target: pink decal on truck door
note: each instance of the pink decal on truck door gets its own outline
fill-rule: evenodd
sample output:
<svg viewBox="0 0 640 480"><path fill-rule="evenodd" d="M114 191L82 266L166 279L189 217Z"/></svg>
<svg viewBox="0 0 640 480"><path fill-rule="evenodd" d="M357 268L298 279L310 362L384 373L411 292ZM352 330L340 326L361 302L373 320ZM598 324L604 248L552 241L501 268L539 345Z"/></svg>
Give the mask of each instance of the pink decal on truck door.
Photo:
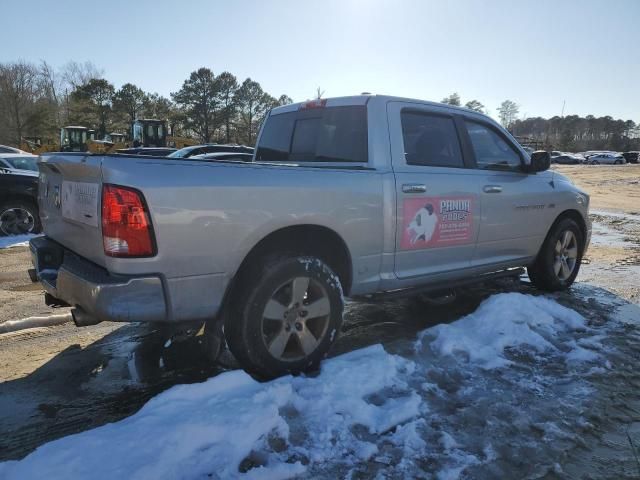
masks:
<svg viewBox="0 0 640 480"><path fill-rule="evenodd" d="M471 196L444 196L440 197L425 197L405 199L403 203L403 228L401 242L401 250L408 250L464 244L473 242L473 217L475 213L475 199Z"/></svg>

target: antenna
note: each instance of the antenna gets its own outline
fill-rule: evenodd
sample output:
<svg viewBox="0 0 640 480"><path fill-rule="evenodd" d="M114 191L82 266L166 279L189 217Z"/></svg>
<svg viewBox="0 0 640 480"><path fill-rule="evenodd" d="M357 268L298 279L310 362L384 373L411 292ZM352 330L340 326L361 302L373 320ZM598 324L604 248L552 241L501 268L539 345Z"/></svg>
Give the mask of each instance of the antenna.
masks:
<svg viewBox="0 0 640 480"><path fill-rule="evenodd" d="M561 118L565 117L564 116L564 112L565 108L566 100L563 100L563 102L561 114Z"/></svg>

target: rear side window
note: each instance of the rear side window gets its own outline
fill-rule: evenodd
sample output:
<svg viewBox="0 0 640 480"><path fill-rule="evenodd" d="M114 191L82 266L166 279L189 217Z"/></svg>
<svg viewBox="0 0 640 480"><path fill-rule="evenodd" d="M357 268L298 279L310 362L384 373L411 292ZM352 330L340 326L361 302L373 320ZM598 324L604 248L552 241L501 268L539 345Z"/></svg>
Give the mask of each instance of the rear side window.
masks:
<svg viewBox="0 0 640 480"><path fill-rule="evenodd" d="M269 116L265 124L256 153L256 161L277 162L281 161L296 162L345 162L364 163L368 161L366 106L345 106L307 109Z"/></svg>
<svg viewBox="0 0 640 480"><path fill-rule="evenodd" d="M450 167L460 168L464 167L460 144L454 120L450 117L436 115L410 111L402 111L401 116L405 156L407 165Z"/></svg>
<svg viewBox="0 0 640 480"><path fill-rule="evenodd" d="M521 166L521 160L520 156L512 146L496 132L491 128L482 124L466 120L465 122L474 151L478 168L483 169L512 170L519 170Z"/></svg>

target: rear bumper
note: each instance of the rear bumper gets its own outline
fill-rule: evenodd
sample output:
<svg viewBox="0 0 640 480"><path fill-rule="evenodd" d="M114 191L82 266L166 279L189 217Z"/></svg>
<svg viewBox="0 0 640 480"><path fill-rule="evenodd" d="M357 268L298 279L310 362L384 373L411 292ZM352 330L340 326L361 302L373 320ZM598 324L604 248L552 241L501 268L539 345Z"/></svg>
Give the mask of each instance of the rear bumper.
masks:
<svg viewBox="0 0 640 480"><path fill-rule="evenodd" d="M31 255L36 274L46 292L57 299L61 300L74 307L82 309L85 313L99 321L132 322L161 322L168 321L167 301L162 280L159 276L129 276L109 274L106 270L78 256L47 237L37 237L30 241Z"/></svg>

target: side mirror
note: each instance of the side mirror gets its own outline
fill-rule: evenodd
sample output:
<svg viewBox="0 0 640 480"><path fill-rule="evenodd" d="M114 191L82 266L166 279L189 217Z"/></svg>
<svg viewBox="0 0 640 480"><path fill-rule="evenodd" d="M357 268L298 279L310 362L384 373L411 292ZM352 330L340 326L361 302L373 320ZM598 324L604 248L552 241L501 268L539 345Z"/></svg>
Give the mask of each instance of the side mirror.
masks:
<svg viewBox="0 0 640 480"><path fill-rule="evenodd" d="M528 167L527 171L531 173L539 172L548 170L550 168L551 160L551 156L549 152L541 150L532 152L530 158L531 161Z"/></svg>

